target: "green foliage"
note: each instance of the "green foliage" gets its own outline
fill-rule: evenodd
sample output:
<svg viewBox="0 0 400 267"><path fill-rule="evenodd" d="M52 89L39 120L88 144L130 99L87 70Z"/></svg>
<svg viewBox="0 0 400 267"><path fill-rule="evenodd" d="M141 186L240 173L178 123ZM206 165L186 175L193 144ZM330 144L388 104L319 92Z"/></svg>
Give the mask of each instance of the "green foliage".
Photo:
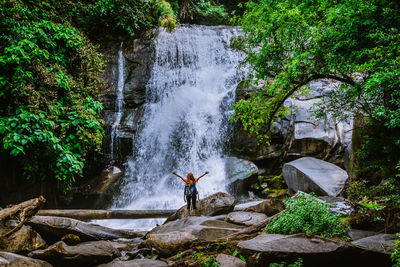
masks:
<svg viewBox="0 0 400 267"><path fill-rule="evenodd" d="M309 236L318 234L328 238L335 237L340 237L348 240L347 233L349 227L341 221L340 214L333 213L331 210L331 205L326 202L318 200L315 196L302 193L294 198L289 198L285 200L286 209L282 211L279 217L266 225L266 233L292 234L302 232Z"/></svg>
<svg viewBox="0 0 400 267"><path fill-rule="evenodd" d="M237 250L235 250L232 254L233 257L236 257L238 255L241 260L245 263L246 263L246 261L244 257L240 254L239 255Z"/></svg>
<svg viewBox="0 0 400 267"><path fill-rule="evenodd" d="M0 34L0 141L2 157L6 156L8 161L15 165L14 170L30 179L56 179L66 186L70 185L82 174L85 162L88 157L95 157L94 152L99 153L104 132L101 116L102 105L99 101L99 89L105 87L100 77L104 69L104 62L101 55L86 35L95 40L137 35L159 23L171 30L176 26L175 17L169 3L163 0L144 1L126 0L69 1L46 0L42 1L22 0L0 2L0 26L2 30Z"/></svg>
<svg viewBox="0 0 400 267"><path fill-rule="evenodd" d="M289 267L302 267L303 265L303 261L300 257L297 261L291 264L287 264L286 262L276 263L272 263L268 266L271 267L286 267L284 266Z"/></svg>
<svg viewBox="0 0 400 267"><path fill-rule="evenodd" d="M200 0L196 1L182 0L171 0L170 3L177 16L181 22L188 22L195 23L212 25L227 24L229 23L228 14L223 4L218 4L218 1Z"/></svg>
<svg viewBox="0 0 400 267"><path fill-rule="evenodd" d="M202 262L202 265L205 267L219 267L220 265L221 264L217 261L216 260L215 258L210 258L210 257L208 258Z"/></svg>
<svg viewBox="0 0 400 267"><path fill-rule="evenodd" d="M400 191L400 181L396 178L388 178L390 179L383 180L377 185L372 185L365 180L360 179L360 180L351 182L349 186L346 190L347 195L350 200L354 201L359 203L366 208L369 209L381 210L384 206L391 207L400 208L400 196L398 192Z"/></svg>
<svg viewBox="0 0 400 267"><path fill-rule="evenodd" d="M396 240L394 244L395 248L394 252L392 253L390 257L393 262L394 262L393 266L396 267L400 267L400 241L398 240ZM395 234L399 237L400 237L400 233Z"/></svg>
<svg viewBox="0 0 400 267"><path fill-rule="evenodd" d="M200 266L209 267L218 267L220 266L219 262L216 261L215 257L211 257L207 255L202 251L192 252L192 257L191 262L194 263L194 262L199 263L202 265Z"/></svg>
<svg viewBox="0 0 400 267"><path fill-rule="evenodd" d="M399 5L395 1L359 0L337 1L319 0L315 1L293 0L274 1L270 0L250 1L245 5L247 9L240 22L243 28L244 34L235 40L234 47L247 53L246 61L254 68L254 78L265 82L264 88L247 99L239 101L234 107L235 111L234 119L240 121L246 130L258 136L261 141L268 139L274 120L285 115L287 110L282 106L286 99L296 92L303 89L310 81L322 78L328 78L342 82L342 87L321 103L316 111L316 117L325 116L327 112L341 119L349 115L367 114L376 122L380 122L383 128L397 131L397 137L387 141L385 147L389 148L400 144L398 132L400 128L400 100L399 96L400 74L400 36L398 27L393 25L400 25Z"/></svg>

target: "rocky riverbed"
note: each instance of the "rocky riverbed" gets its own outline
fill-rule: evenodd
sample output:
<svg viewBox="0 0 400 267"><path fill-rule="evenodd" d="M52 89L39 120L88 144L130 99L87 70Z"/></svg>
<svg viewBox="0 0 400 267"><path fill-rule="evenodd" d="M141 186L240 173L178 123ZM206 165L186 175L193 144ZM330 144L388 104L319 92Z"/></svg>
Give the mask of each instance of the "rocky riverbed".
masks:
<svg viewBox="0 0 400 267"><path fill-rule="evenodd" d="M237 202L233 196L220 192L201 200L198 204L198 216L185 216L185 206L167 219L165 223L144 234L131 231L117 230L69 218L46 216L35 216L18 231L7 237L0 238L0 266L167 266L201 266L205 259L214 258L223 266L267 266L271 263L285 261L290 263L302 257L305 266L373 266L390 266L390 255L393 251L393 242L398 238L394 235L353 229L348 232L351 241L329 240L318 237L307 238L304 234L285 235L264 233L264 225L283 210L282 198L272 198L240 210L234 210ZM13 228L17 221L9 220L1 227L1 235Z"/></svg>

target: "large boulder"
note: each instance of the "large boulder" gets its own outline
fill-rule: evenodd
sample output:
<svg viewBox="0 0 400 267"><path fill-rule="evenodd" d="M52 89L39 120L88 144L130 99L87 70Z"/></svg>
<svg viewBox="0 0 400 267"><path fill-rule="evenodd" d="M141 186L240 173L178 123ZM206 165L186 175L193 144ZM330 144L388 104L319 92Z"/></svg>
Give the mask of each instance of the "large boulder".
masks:
<svg viewBox="0 0 400 267"><path fill-rule="evenodd" d="M123 242L101 241L92 241L81 243L75 246L69 246L62 241L59 241L46 249L34 251L28 254L31 257L47 261L57 266L69 266L73 265L78 266L94 266L111 261L115 258L121 256L121 251L128 251L132 249L132 245Z"/></svg>
<svg viewBox="0 0 400 267"><path fill-rule="evenodd" d="M164 262L159 260L147 259L137 259L124 261L117 259L116 259L112 261L112 262L104 264L99 265L98 267L160 267L169 266Z"/></svg>
<svg viewBox="0 0 400 267"><path fill-rule="evenodd" d="M31 226L38 232L39 232L44 239L50 243L60 240L64 236L70 234L75 235L79 237L81 241L110 240L112 239L125 238L133 238L138 237L138 234L131 231L113 229L98 225L84 222L70 218L50 216L35 216L27 223Z"/></svg>
<svg viewBox="0 0 400 267"><path fill-rule="evenodd" d="M342 191L348 178L348 174L342 169L334 164L310 157L304 157L288 163L284 164L283 169L283 176L289 188L296 192L301 191L308 193L310 192L314 192L319 195L326 196L338 196Z"/></svg>
<svg viewBox="0 0 400 267"><path fill-rule="evenodd" d="M225 168L227 176L229 183L229 189L232 194L238 195L247 194L250 187L253 183L257 182L258 173L258 169L256 165L250 161L233 157L229 157L225 159Z"/></svg>
<svg viewBox="0 0 400 267"><path fill-rule="evenodd" d="M0 250L11 252L23 252L35 250L44 248L48 247L46 243L40 235L29 226L24 225L16 232L6 237L0 237ZM0 236L6 233L16 226L17 222L13 221L10 221L10 225L8 227L0 228Z"/></svg>
<svg viewBox="0 0 400 267"><path fill-rule="evenodd" d="M197 208L196 213L197 215L212 216L223 214L227 214L233 210L236 203L235 198L231 195L221 192L219 192L200 200L197 204ZM187 215L187 211L186 206L183 206L176 212L168 218L167 217L166 223L173 220L185 218Z"/></svg>
<svg viewBox="0 0 400 267"><path fill-rule="evenodd" d="M15 267L27 266L32 267L51 267L53 266L49 263L42 260L34 259L16 254L8 252L0 251L0 266Z"/></svg>
<svg viewBox="0 0 400 267"><path fill-rule="evenodd" d="M148 244L160 251L161 255L172 255L180 250L186 250L192 243L197 241L206 242L215 240L236 232L244 227L217 220L222 217L209 217L203 216L199 217L191 216L178 220L169 222L154 229L146 235Z"/></svg>
<svg viewBox="0 0 400 267"><path fill-rule="evenodd" d="M274 234L261 234L254 238L246 241L239 242L237 245L240 253L245 257L249 266L268 266L268 264L275 262L293 262L302 257L305 266L390 266L390 258L386 255L369 251L364 251L361 249L342 242L338 243L318 238L308 238L303 234L286 235Z"/></svg>
<svg viewBox="0 0 400 267"><path fill-rule="evenodd" d="M246 265L247 264L240 259L229 255L224 254L220 254L216 257L216 261L221 265L218 266L223 267L245 267Z"/></svg>

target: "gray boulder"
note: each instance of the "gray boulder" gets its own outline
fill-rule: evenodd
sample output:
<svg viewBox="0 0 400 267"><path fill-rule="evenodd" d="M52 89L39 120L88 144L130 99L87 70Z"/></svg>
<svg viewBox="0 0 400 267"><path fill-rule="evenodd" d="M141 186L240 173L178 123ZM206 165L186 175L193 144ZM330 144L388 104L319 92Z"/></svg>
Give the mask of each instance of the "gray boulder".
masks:
<svg viewBox="0 0 400 267"><path fill-rule="evenodd" d="M116 259L112 261L112 262L104 264L99 265L98 267L160 267L169 266L164 262L159 260L147 259L139 259L124 261L117 259Z"/></svg>
<svg viewBox="0 0 400 267"><path fill-rule="evenodd" d="M256 165L250 161L233 157L229 157L225 159L225 168L229 182L229 191L236 195L246 194L250 187L253 183L257 182L258 173L258 169Z"/></svg>
<svg viewBox="0 0 400 267"><path fill-rule="evenodd" d="M39 249L46 248L47 244L40 235L29 226L24 225L21 229L9 236L5 237L0 237L0 250L11 252L22 252L31 251ZM0 227L0 236L6 233L16 226L17 222L11 220L11 224L7 227L3 227L5 228Z"/></svg>
<svg viewBox="0 0 400 267"><path fill-rule="evenodd" d="M227 215L227 221L232 223L241 225L250 226L259 223L264 220L268 218L265 214L261 213L253 212L239 211L235 211L237 212L232 212Z"/></svg>
<svg viewBox="0 0 400 267"><path fill-rule="evenodd" d="M131 249L133 245L121 242L103 241L93 241L81 243L75 246L69 246L62 241L59 241L46 249L34 251L28 254L31 257L47 261L57 266L69 266L73 265L82 266L92 266L112 261L115 258L121 256L121 251L127 251Z"/></svg>
<svg viewBox="0 0 400 267"><path fill-rule="evenodd" d="M331 241L318 238L308 238L303 234L284 235L276 234L261 234L254 238L246 241L239 242L237 246L241 254L245 257L246 261L249 266L267 266L271 263L284 261L288 263L296 261L299 257L303 259L304 266L391 266L391 261L388 255L356 247L351 244L343 242L338 243Z"/></svg>
<svg viewBox="0 0 400 267"><path fill-rule="evenodd" d="M191 216L178 220L169 222L154 229L146 235L148 244L160 251L161 254L166 255L172 255L180 250L185 250L194 242L198 241L203 242L213 241L215 240L236 232L244 227L217 220L221 217L211 217L201 216L199 217Z"/></svg>
<svg viewBox="0 0 400 267"><path fill-rule="evenodd" d="M234 209L236 202L235 198L231 195L223 192L219 192L200 200L197 205L196 215L213 216L222 214L226 214L230 212ZM183 206L176 212L168 218L167 218L166 222L173 221L173 220L185 218L187 215L187 211L186 206Z"/></svg>
<svg viewBox="0 0 400 267"><path fill-rule="evenodd" d="M44 239L50 243L60 240L64 236L70 234L74 235L79 236L80 240L83 241L108 240L122 238L134 238L139 235L131 231L113 229L98 225L84 222L70 218L50 216L35 216L27 223L31 226L38 232L39 232Z"/></svg>
<svg viewBox="0 0 400 267"><path fill-rule="evenodd" d="M388 255L392 254L395 248L393 245L395 241L400 239L396 235L390 234L377 234L379 235L374 235L363 238L352 242L352 244L356 245L356 246L381 253L388 254Z"/></svg>
<svg viewBox="0 0 400 267"><path fill-rule="evenodd" d="M16 254L2 251L0 251L0 266L15 267L27 266L32 267L50 267L53 266L49 263L42 260L34 259Z"/></svg>
<svg viewBox="0 0 400 267"><path fill-rule="evenodd" d="M219 254L216 259L216 261L220 263L220 267L245 267L246 265L247 264L240 259L229 255L223 254Z"/></svg>
<svg viewBox="0 0 400 267"><path fill-rule="evenodd" d="M348 178L347 172L333 164L311 157L304 157L288 163L284 164L283 169L283 176L289 188L295 191L302 191L307 193L314 192L319 195L326 196L333 196L335 197L339 195L343 189Z"/></svg>

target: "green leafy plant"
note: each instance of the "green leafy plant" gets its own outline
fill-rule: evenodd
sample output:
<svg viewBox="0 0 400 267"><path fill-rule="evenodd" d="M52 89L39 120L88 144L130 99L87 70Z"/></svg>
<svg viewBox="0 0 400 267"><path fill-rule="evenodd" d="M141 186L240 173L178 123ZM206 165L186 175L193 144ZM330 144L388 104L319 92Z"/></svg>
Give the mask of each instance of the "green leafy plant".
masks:
<svg viewBox="0 0 400 267"><path fill-rule="evenodd" d="M303 261L300 257L297 261L291 264L287 264L286 262L276 263L272 263L268 266L271 267L299 267L303 266Z"/></svg>
<svg viewBox="0 0 400 267"><path fill-rule="evenodd" d="M398 267L400 267L400 241L398 240L396 240L393 245L395 248L394 252L392 253L390 257L393 262L394 262L393 266ZM400 237L400 233L395 234L399 237Z"/></svg>
<svg viewBox="0 0 400 267"><path fill-rule="evenodd" d="M221 264L217 261L216 260L215 258L209 257L203 261L202 264L205 267L219 267L220 265Z"/></svg>
<svg viewBox="0 0 400 267"><path fill-rule="evenodd" d="M308 236L317 235L321 235L326 238L339 237L344 239L348 239L347 232L350 228L341 221L340 214L332 213L330 204L326 202L318 200L317 198L311 195L303 193L300 193L299 195L293 198L289 198L285 200L286 209L281 212L280 216L271 222L266 227L266 232L271 233L290 234L302 232Z"/></svg>
<svg viewBox="0 0 400 267"><path fill-rule="evenodd" d="M245 263L246 263L246 261L244 257L240 254L238 254L238 252L236 249L232 254L233 257L237 257L235 256L239 255L239 258Z"/></svg>

